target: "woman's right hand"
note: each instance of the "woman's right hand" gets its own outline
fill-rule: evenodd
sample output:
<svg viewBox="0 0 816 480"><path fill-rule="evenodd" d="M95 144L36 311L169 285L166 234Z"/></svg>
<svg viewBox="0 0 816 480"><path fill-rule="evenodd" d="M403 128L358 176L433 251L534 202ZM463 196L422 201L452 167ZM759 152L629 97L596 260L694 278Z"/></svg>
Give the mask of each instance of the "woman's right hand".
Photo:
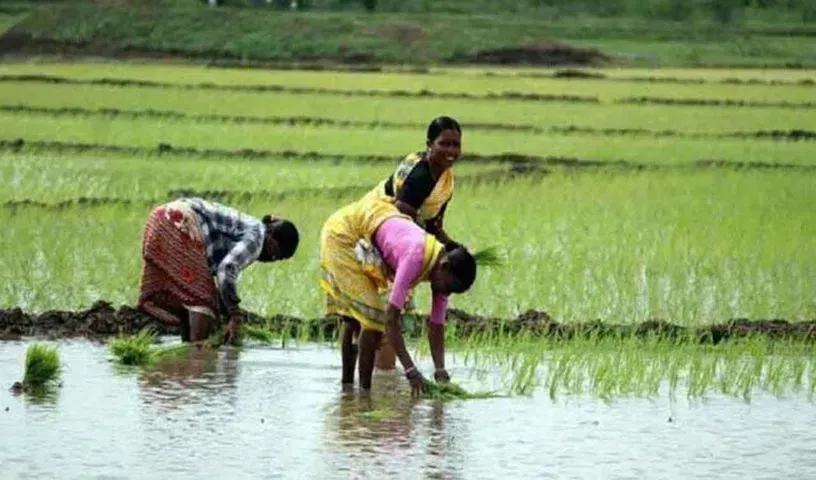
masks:
<svg viewBox="0 0 816 480"><path fill-rule="evenodd" d="M412 396L415 397L421 397L425 392L426 388L425 381L423 377L419 371L414 368L413 370L409 372L406 376L411 386Z"/></svg>

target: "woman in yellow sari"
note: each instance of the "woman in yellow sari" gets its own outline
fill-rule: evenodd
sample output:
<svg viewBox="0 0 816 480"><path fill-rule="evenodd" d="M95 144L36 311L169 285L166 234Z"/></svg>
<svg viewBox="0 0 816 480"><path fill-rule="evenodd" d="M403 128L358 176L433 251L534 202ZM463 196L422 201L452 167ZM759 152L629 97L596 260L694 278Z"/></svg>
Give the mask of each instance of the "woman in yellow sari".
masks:
<svg viewBox="0 0 816 480"><path fill-rule="evenodd" d="M342 343L342 383L353 384L355 366L359 352L359 376L362 389L370 390L376 350L385 336L401 361L414 394L422 394L424 382L405 347L401 326L401 314L409 292L420 283L430 283L433 299L428 337L436 371L434 376L439 381L450 380L444 366L444 327L447 299L450 294L466 292L472 285L476 276L476 264L474 258L464 247L458 246L449 250L435 237L418 226L411 217L400 212L390 203L379 201L373 194L367 196L339 210L329 217L321 232L321 287L327 295L327 314L341 316L345 322Z"/></svg>
<svg viewBox="0 0 816 480"><path fill-rule="evenodd" d="M431 121L427 130L425 151L412 153L403 158L393 173L385 180L379 183L371 193L379 199L395 205L399 211L409 216L427 231L433 235L448 248L453 248L459 245L448 236L443 227L444 216L454 191L454 178L452 168L461 155L462 138L461 127L455 119L447 116L440 116Z"/></svg>
<svg viewBox="0 0 816 480"><path fill-rule="evenodd" d="M427 129L425 152L412 153L403 158L393 173L385 180L379 183L369 194L373 198L393 205L402 213L409 216L419 225L445 245L445 249L452 249L460 245L449 237L443 227L444 216L454 190L454 178L452 168L461 155L462 138L461 127L455 119L447 116L440 116L431 121ZM376 362L377 368L384 370L394 369L396 361L395 352L389 345L385 345L377 351ZM413 303L409 296L408 304Z"/></svg>

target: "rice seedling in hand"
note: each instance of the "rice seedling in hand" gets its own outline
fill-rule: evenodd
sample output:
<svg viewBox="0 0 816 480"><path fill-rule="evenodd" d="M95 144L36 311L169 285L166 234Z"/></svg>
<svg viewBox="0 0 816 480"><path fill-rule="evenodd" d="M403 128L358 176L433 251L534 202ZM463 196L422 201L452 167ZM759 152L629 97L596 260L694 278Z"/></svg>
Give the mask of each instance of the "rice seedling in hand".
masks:
<svg viewBox="0 0 816 480"><path fill-rule="evenodd" d="M506 260L506 256L505 252L499 250L495 245L475 252L473 255L477 265L490 267L493 266L499 266L504 264Z"/></svg>
<svg viewBox="0 0 816 480"><path fill-rule="evenodd" d="M445 382L439 383L428 380L425 380L425 389L424 398L442 400L442 401L455 400L480 399L495 398L499 396L496 392L489 391L469 392L457 384L452 382Z"/></svg>

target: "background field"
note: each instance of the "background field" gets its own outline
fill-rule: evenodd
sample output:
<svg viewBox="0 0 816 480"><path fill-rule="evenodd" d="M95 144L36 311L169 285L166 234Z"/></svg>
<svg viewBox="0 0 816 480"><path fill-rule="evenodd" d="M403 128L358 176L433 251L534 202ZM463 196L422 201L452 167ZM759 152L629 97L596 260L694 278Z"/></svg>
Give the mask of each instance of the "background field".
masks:
<svg viewBox="0 0 816 480"><path fill-rule="evenodd" d="M310 11L282 11L261 3L260 8L242 8L253 2L233 1L216 9L179 2L132 1L111 6L85 2L63 2L24 9L0 42L0 53L25 56L37 54L74 56L192 58L207 62L270 62L360 65L399 64L423 65L458 64L546 65L559 64L591 65L604 64L655 66L730 66L810 68L816 64L816 35L813 24L816 14L810 2L748 2L721 0L695 2L654 0L643 2L625 1L609 2L513 2L458 2L458 9L447 2L401 2L412 7L399 9L393 1L374 12L361 16L358 1L335 9L329 2L316 2Z"/></svg>
<svg viewBox="0 0 816 480"><path fill-rule="evenodd" d="M244 273L239 287L247 308L262 314L283 313L311 317L322 315L322 298L317 285L318 232L327 216L385 178L402 155L422 148L426 123L439 114L454 115L463 124L465 154L455 170L459 182L447 221L451 236L474 248L501 244L509 256L504 268L481 271L475 289L453 300L453 305L471 312L508 317L531 308L549 311L559 321L639 322L656 317L683 324L713 323L736 317L814 318L816 306L809 293L816 287L815 157L813 75L803 71L606 71L603 79L553 79L554 70L445 69L431 73L346 73L233 70L149 65L4 63L1 68L0 113L2 190L0 216L7 241L0 268L14 278L0 289L0 306L37 310L86 307L99 298L132 305L137 295L141 228L151 206L181 193L195 193L227 202L257 215L272 211L296 220L304 239L296 260L271 266L255 265ZM622 103L621 99L643 96L659 98L661 103ZM419 289L419 309L426 310L428 291ZM683 98L710 102L685 105L671 103ZM662 75L669 82L645 81Z"/></svg>

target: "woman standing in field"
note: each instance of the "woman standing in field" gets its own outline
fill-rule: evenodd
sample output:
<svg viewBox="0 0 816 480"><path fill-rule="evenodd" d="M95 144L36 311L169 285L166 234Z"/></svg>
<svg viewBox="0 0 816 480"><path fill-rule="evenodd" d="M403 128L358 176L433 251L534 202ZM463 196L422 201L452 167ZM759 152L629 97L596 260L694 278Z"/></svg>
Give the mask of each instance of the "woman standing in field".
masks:
<svg viewBox="0 0 816 480"><path fill-rule="evenodd" d="M327 296L327 314L341 316L345 323L342 341L342 383L353 384L355 366L359 352L359 373L361 388L370 390L376 350L385 336L399 358L415 395L424 391L424 382L405 347L401 327L401 313L409 291L422 282L430 283L433 297L428 336L437 381L449 381L449 376L444 367L444 326L448 295L465 292L472 286L476 276L476 264L472 255L462 246L446 249L438 239L418 226L409 215L401 213L387 202L371 202L364 198L339 210L329 217L321 232L321 286ZM384 293L390 288L387 300Z"/></svg>
<svg viewBox="0 0 816 480"><path fill-rule="evenodd" d="M462 134L460 124L454 119L447 116L441 116L432 120L427 129L425 151L412 153L403 158L392 175L377 185L367 196L369 201L383 201L394 205L399 212L409 216L419 225L445 245L445 249L452 249L460 245L449 237L443 227L444 214L453 195L454 183L452 168L461 155ZM378 369L387 370L395 368L396 357L393 349L387 344L377 351L376 364Z"/></svg>
<svg viewBox="0 0 816 480"><path fill-rule="evenodd" d="M197 198L183 198L157 207L150 214L143 234L141 284L139 307L165 324L180 327L183 342L205 340L217 326L219 317L223 314L229 319L225 331L225 342L235 342L240 324L239 305L236 284L240 272L255 261L267 263L292 258L299 244L299 234L295 226L287 220L267 215L260 220L229 207Z"/></svg>
<svg viewBox="0 0 816 480"><path fill-rule="evenodd" d="M452 168L461 155L462 134L460 125L454 118L441 116L431 120L427 130L425 151L412 153L403 158L393 173L376 187L369 195L393 204L399 211L412 218L429 233L433 235L449 249L459 245L447 235L443 227L444 214L454 192L454 180Z"/></svg>

